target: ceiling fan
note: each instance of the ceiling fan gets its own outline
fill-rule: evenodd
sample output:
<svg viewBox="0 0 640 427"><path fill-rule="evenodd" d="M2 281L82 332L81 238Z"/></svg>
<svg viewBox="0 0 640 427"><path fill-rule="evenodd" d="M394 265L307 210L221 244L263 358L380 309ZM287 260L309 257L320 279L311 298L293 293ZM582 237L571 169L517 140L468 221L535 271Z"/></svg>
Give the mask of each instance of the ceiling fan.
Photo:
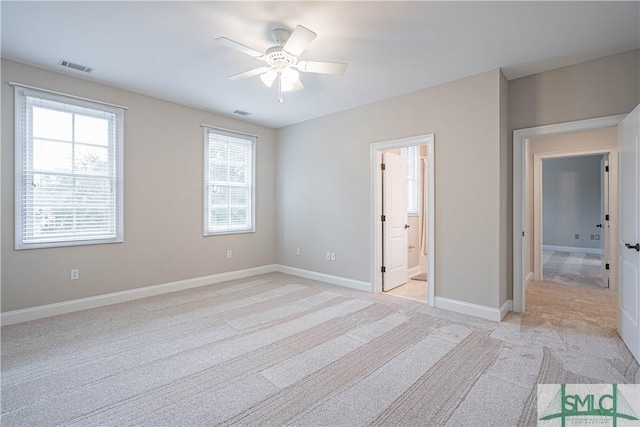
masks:
<svg viewBox="0 0 640 427"><path fill-rule="evenodd" d="M342 75L346 72L347 64L333 62L297 60L311 42L316 38L317 34L299 24L292 32L285 29L275 29L272 33L273 40L279 45L269 48L264 54L225 37L218 37L216 41L241 52L266 62L268 65L227 77L232 80L238 80L259 75L266 86L271 88L275 81L278 89L278 102L283 103L282 92L296 91L304 87L299 79L299 71L312 73Z"/></svg>

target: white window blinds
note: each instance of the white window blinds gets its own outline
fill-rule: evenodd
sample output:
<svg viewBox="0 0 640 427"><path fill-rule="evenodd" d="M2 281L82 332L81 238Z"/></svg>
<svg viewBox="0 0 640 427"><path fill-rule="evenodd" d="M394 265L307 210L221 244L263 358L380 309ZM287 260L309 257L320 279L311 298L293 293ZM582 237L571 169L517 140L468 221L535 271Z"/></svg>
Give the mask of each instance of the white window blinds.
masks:
<svg viewBox="0 0 640 427"><path fill-rule="evenodd" d="M205 196L204 235L250 232L254 232L254 194L255 148L256 138L252 136L210 128L205 128Z"/></svg>
<svg viewBox="0 0 640 427"><path fill-rule="evenodd" d="M16 249L119 242L123 240L122 207L122 140L123 110L91 102L24 88L16 86L16 245Z"/></svg>
<svg viewBox="0 0 640 427"><path fill-rule="evenodd" d="M419 163L419 146L408 147L402 148L401 152L402 156L406 158L408 167L407 170L407 214L419 214L419 196L420 192L419 183L420 170Z"/></svg>

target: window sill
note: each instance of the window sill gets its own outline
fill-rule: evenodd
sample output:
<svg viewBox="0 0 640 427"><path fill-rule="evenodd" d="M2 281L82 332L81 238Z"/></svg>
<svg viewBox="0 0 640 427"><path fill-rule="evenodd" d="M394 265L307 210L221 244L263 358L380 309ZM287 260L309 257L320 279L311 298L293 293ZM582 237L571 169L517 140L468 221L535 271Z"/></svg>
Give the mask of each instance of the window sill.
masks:
<svg viewBox="0 0 640 427"><path fill-rule="evenodd" d="M94 245L99 245L120 243L124 243L124 238L118 238L114 239L101 239L97 240L75 241L54 242L36 243L25 244L16 242L14 249L17 251L24 250L41 249L45 249L67 247L72 247Z"/></svg>
<svg viewBox="0 0 640 427"><path fill-rule="evenodd" d="M244 234L248 234L255 233L255 229L250 229L252 230L243 230L231 231L227 231L204 233L203 236L204 237L218 236L225 235Z"/></svg>

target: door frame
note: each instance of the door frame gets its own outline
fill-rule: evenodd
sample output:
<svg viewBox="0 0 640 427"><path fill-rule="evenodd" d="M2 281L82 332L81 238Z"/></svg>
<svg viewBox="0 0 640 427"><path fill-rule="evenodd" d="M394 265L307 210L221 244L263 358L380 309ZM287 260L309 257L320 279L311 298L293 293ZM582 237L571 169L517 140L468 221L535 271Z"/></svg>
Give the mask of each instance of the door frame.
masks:
<svg viewBox="0 0 640 427"><path fill-rule="evenodd" d="M616 127L626 115L617 115L590 119L514 130L513 135L513 254L513 311L522 314L525 310L525 286L531 278L530 272L524 271L526 248L529 244L531 236L524 235L528 217L528 206L526 195L526 178L528 170L526 166L526 144L530 138L601 129L611 127Z"/></svg>
<svg viewBox="0 0 640 427"><path fill-rule="evenodd" d="M600 219L602 225L603 237L601 240L601 266L602 278L607 280L606 287L610 289L611 283L611 271L606 269L606 263L610 264L610 269L612 267L618 269L617 265L611 266L613 263L611 259L611 226L605 226L606 215L611 215L611 204L610 200L611 194L611 176L609 175L610 163L611 165L610 156L602 157L600 168L601 176L600 184L601 190L601 215ZM619 195L619 188L615 193ZM616 175L616 184L618 183L618 179ZM620 157L616 156L616 160ZM617 291L617 282L616 289Z"/></svg>
<svg viewBox="0 0 640 427"><path fill-rule="evenodd" d="M542 195L543 191L542 184L543 180L542 161L546 159L571 158L577 157L599 155L609 155L610 170L617 171L617 146L605 146L588 149L582 149L534 153L533 170L533 228L534 232L533 249L534 260L533 271L533 280L537 281L542 280L543 267L542 263L543 235ZM617 206L617 196L618 192L617 179L612 179L610 174L609 187L609 236L617 232L617 221L618 217ZM617 279L616 268L611 261L609 273L610 283L609 289L613 290L617 290ZM605 237L604 228L601 236ZM611 252L610 259L613 255Z"/></svg>
<svg viewBox="0 0 640 427"><path fill-rule="evenodd" d="M428 180L426 207L428 216L427 229L427 266L428 304L433 307L435 299L436 277L435 268L435 165L434 134L427 134L417 136L387 141L372 143L370 148L371 194L370 223L371 243L371 280L373 293L382 293L382 275L381 271L382 261L382 229L381 225L382 205L381 191L382 187L382 172L380 167L383 151L417 145L425 145L427 153L427 168L426 173Z"/></svg>

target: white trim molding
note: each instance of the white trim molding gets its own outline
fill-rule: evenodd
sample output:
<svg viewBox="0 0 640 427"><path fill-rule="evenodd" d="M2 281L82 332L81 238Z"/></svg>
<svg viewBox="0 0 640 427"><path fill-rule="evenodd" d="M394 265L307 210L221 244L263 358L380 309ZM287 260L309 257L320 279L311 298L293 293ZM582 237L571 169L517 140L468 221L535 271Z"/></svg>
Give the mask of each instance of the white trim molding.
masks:
<svg viewBox="0 0 640 427"><path fill-rule="evenodd" d="M607 155L610 160L612 170L617 171L617 146L604 146L602 147L588 148L584 149L580 148L533 153L533 264L534 280L542 280L543 272L542 252L543 248L543 229L542 200L543 176L542 161L546 159L553 159L594 155ZM611 234L617 230L617 177L613 176L610 182L610 208L609 213L611 218L609 224ZM615 280L616 274L615 263L613 263L610 273L611 279L611 289L617 289ZM594 253L601 254L603 250L587 250L590 248L582 248L582 251L578 250L574 252ZM616 248L612 248L612 256L615 249Z"/></svg>
<svg viewBox="0 0 640 427"><path fill-rule="evenodd" d="M277 265L269 265L199 277L139 288L78 299L28 308L5 312L0 315L0 322L2 326L40 319L52 316L80 311L143 298L178 291L189 289L252 276L278 271Z"/></svg>
<svg viewBox="0 0 640 427"><path fill-rule="evenodd" d="M275 271L300 277L319 281L331 284L349 288L365 292L372 292L372 288L371 283L327 274L283 265L275 265Z"/></svg>
<svg viewBox="0 0 640 427"><path fill-rule="evenodd" d="M530 271L526 276L524 281L524 285L525 287L533 280L533 276L534 276L532 271Z"/></svg>
<svg viewBox="0 0 640 427"><path fill-rule="evenodd" d="M509 312L513 311L513 301L511 300L507 300L501 305L500 310L500 320L504 319L504 318L507 314Z"/></svg>
<svg viewBox="0 0 640 427"><path fill-rule="evenodd" d="M542 246L543 250L555 251L570 252L585 253L596 254L602 254L602 249L598 248L571 247L567 246L543 245Z"/></svg>
<svg viewBox="0 0 640 427"><path fill-rule="evenodd" d="M531 209L526 200L526 158L525 154L527 141L531 138L607 128L608 127L616 127L626 115L611 116L591 119L515 130L513 134L513 308L514 312L522 313L525 309L525 276L528 272L523 268L527 264L524 258L526 254L525 247L529 245L529 241L533 236L523 235L529 213L526 209Z"/></svg>
<svg viewBox="0 0 640 427"><path fill-rule="evenodd" d="M480 305L457 300L441 297L435 297L435 308L438 308L458 313L481 318L487 320L499 322L503 319L503 307L499 308L494 308ZM507 309L510 308L508 301L503 304L505 312L504 313L506 316Z"/></svg>

